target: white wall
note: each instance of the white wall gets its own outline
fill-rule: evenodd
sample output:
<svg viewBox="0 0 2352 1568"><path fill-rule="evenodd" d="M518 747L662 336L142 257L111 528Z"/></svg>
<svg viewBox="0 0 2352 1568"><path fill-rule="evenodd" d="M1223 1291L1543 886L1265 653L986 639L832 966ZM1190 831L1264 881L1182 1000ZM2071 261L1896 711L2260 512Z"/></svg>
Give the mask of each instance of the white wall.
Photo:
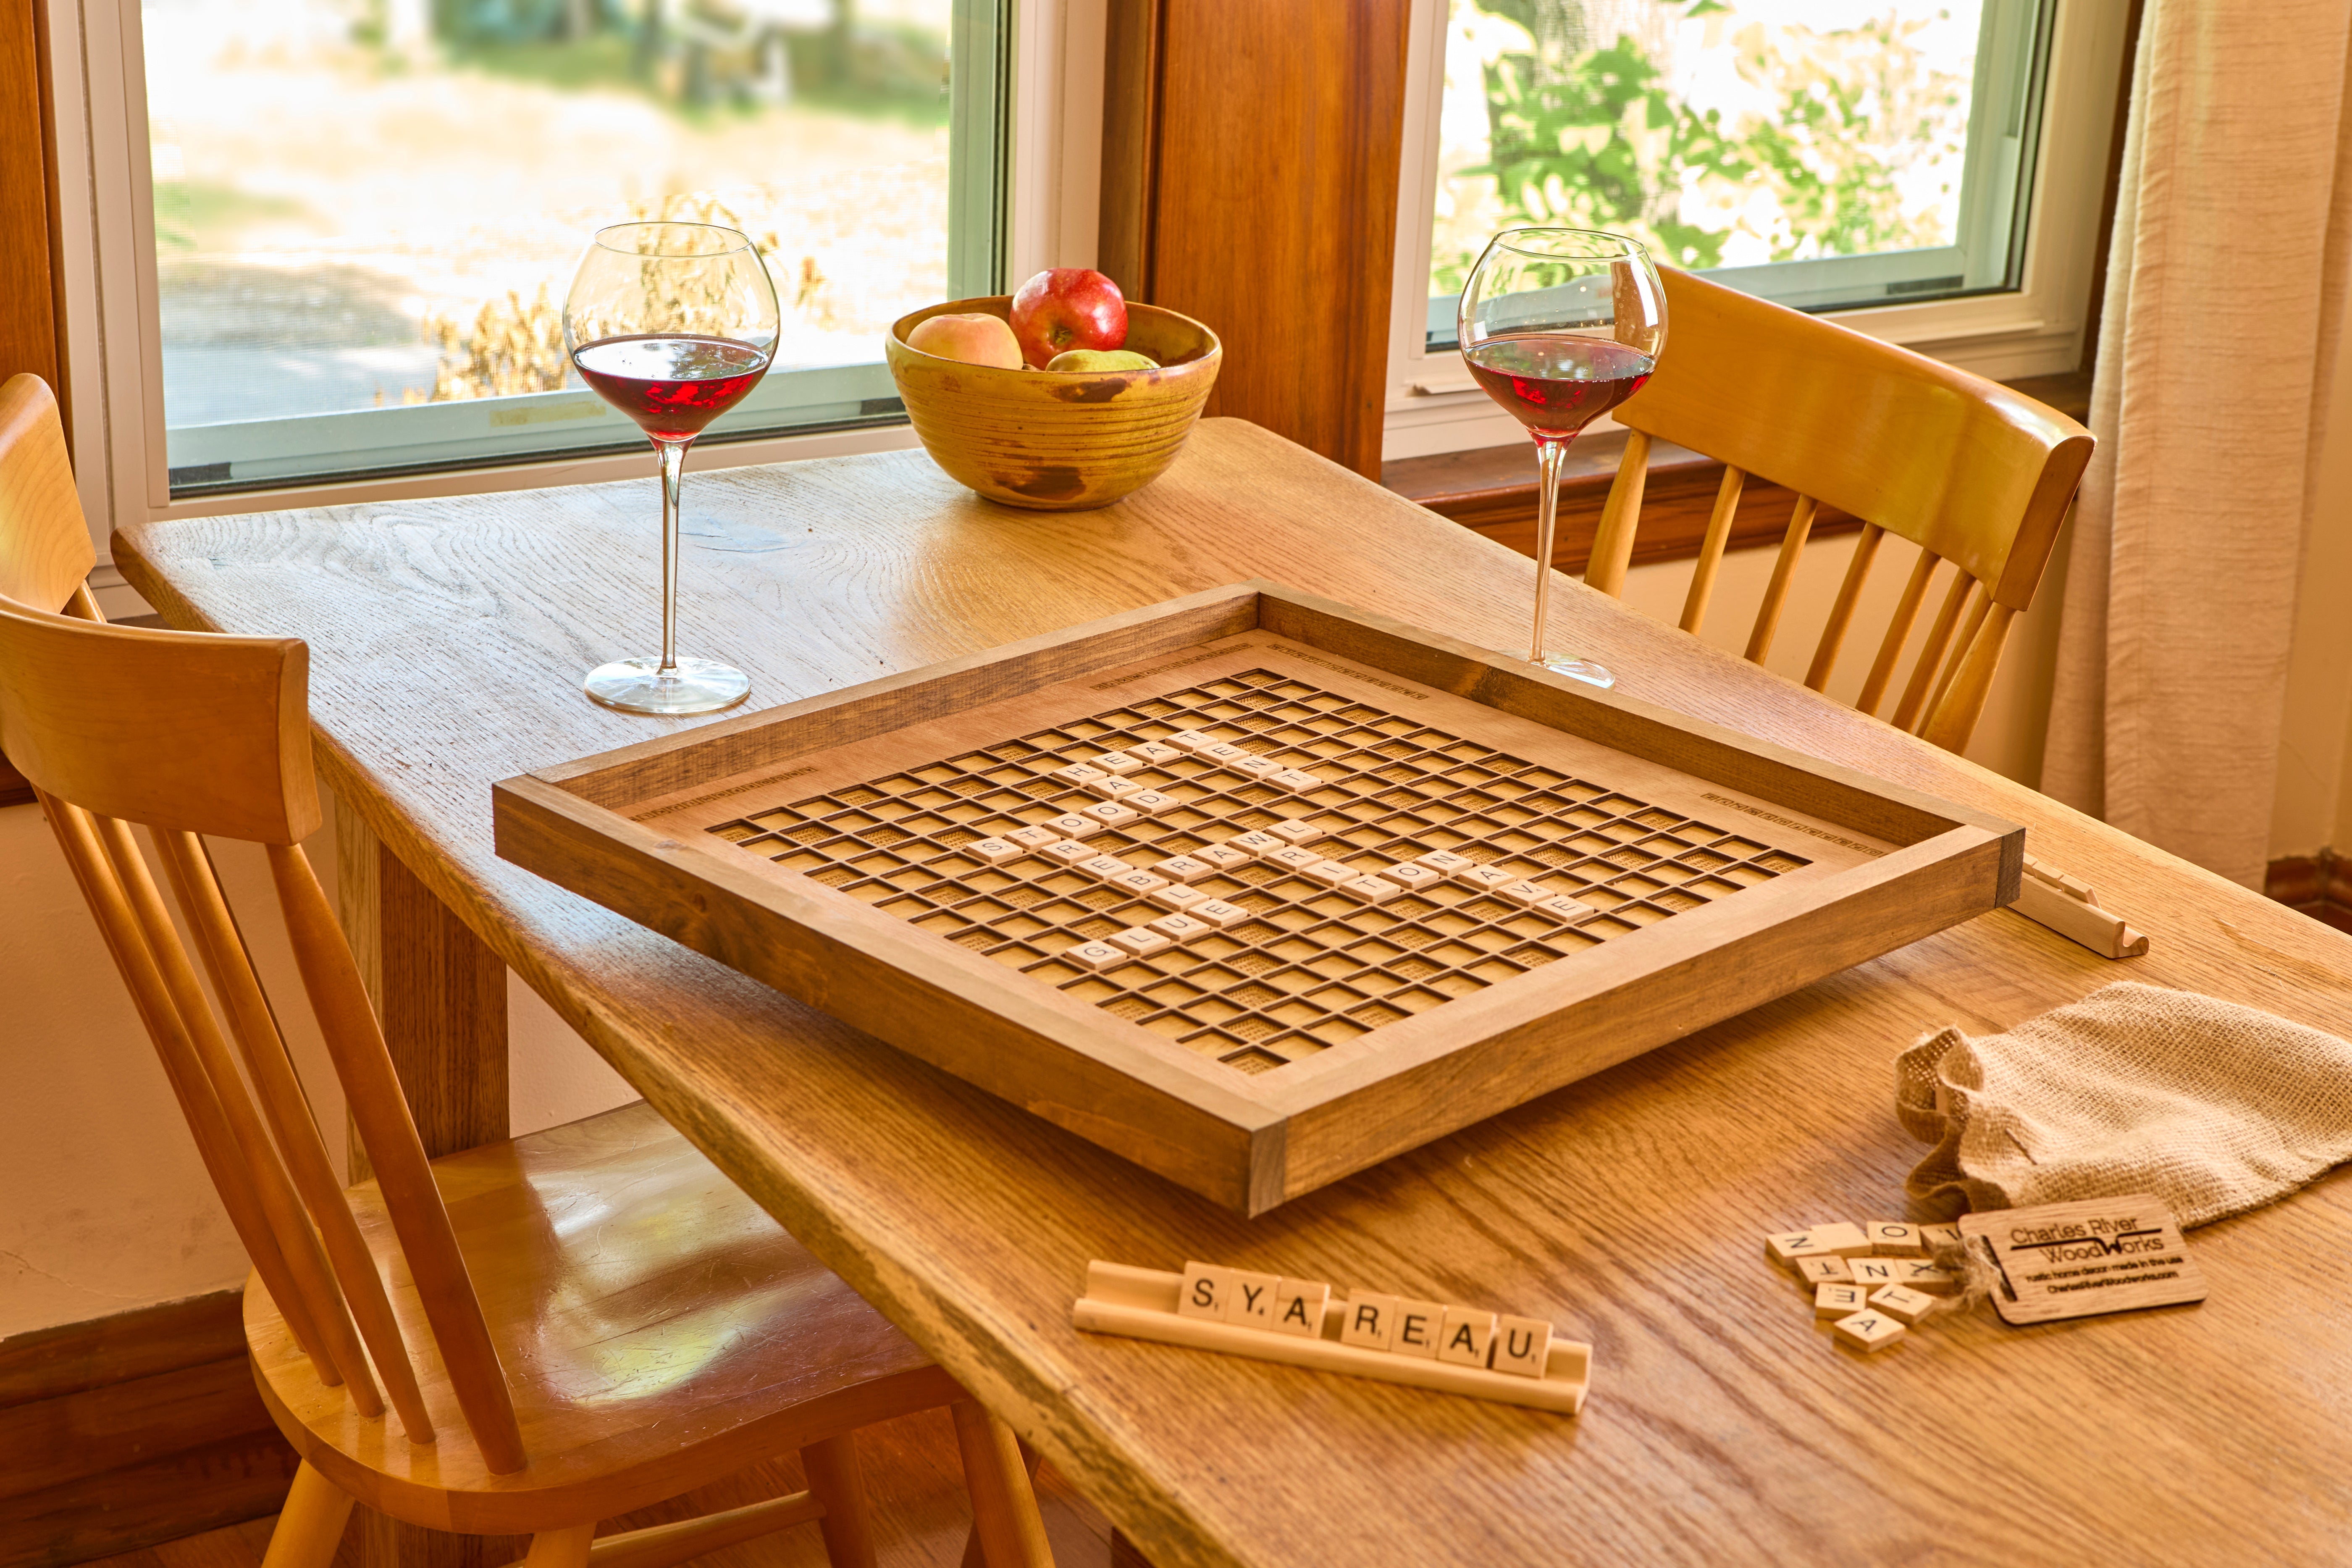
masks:
<svg viewBox="0 0 2352 1568"><path fill-rule="evenodd" d="M0 1337L238 1285L247 1270L243 1252L213 1192L152 1049L37 807L0 808ZM635 1099L635 1092L529 990L509 975L510 1125L519 1133L576 1119ZM346 1149L343 1104L296 976L259 848L215 842L214 856L339 1168ZM335 852L331 831L305 846L331 888Z"/></svg>

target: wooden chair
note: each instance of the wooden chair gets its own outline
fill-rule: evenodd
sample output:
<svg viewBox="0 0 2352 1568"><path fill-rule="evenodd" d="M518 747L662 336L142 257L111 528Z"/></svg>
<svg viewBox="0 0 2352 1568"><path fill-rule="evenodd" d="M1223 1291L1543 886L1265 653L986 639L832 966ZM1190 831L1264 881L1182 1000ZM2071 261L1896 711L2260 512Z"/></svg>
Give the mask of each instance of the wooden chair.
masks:
<svg viewBox="0 0 2352 1568"><path fill-rule="evenodd" d="M267 1554L268 1568L323 1568L356 1501L416 1525L469 1533L530 1532L530 1568L655 1568L802 1521L817 1521L835 1568L875 1562L853 1434L859 1426L950 1405L976 1519L968 1558L1004 1568L1050 1564L1028 1478L1013 1436L643 1105L427 1163L354 961L299 842L320 824L306 709L308 649L299 640L184 634L104 625L83 580L94 562L47 387L21 375L0 387L0 744L31 782L163 1063L204 1161L254 1265L245 1296L247 1340L265 1403L303 1459ZM336 1176L202 836L265 845L292 950L375 1178L347 1188ZM592 1540L596 1521L656 1503L794 1448L805 1461L806 1491L702 1519ZM218 1005L216 1016L129 825L144 825Z"/></svg>
<svg viewBox="0 0 2352 1568"><path fill-rule="evenodd" d="M1866 523L1817 645L1804 684L1819 691L1828 686L1883 536L1892 532L1923 551L1903 590L1855 704L1876 715L1939 569L1948 561L1954 572L1890 718L1895 725L1956 752L1965 747L1982 710L2013 616L2030 605L2094 445L2090 434L2072 419L1997 384L1680 271L1665 270L1669 342L1653 379L1614 414L1632 431L1597 532L1586 583L1621 595L1638 522L1649 452L1654 439L1691 448L1727 465L1679 625L1696 635L1703 626L1746 476L1755 474L1800 496L1745 648L1750 661L1766 658L1818 508L1826 503Z"/></svg>

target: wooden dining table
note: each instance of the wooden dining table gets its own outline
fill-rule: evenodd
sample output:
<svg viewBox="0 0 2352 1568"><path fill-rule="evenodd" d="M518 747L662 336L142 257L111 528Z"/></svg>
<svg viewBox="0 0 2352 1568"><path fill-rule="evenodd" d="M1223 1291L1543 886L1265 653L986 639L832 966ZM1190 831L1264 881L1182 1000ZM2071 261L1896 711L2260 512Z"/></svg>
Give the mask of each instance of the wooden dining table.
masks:
<svg viewBox="0 0 2352 1568"><path fill-rule="evenodd" d="M2080 879L2153 940L2147 956L2112 963L2004 910L1915 942L1247 1220L498 858L491 835L494 781L675 730L588 703L580 673L646 645L656 628L656 489L645 481L173 521L118 532L115 561L174 626L304 637L321 775L381 847L350 884L420 1119L443 1147L503 1134L503 1024L488 977L509 965L715 1163L1019 1432L1157 1564L2315 1563L2352 1561L2352 1180L2340 1173L2189 1237L2212 1291L2201 1305L2012 1329L1985 1306L1924 1323L1895 1349L1867 1358L1837 1347L1790 1277L1766 1263L1764 1236L1832 1219L1943 1217L1906 1199L1905 1176L1925 1152L1896 1123L1893 1058L1928 1029L1999 1030L2121 979L2196 990L2352 1035L2352 941L2325 926L1572 583L1555 583L1555 641L1603 660L1627 693L2024 824L2029 853ZM960 489L919 450L698 473L687 480L681 646L750 671L752 708L779 704L1221 584L1259 576L1497 649L1524 647L1530 563L1254 426L1207 420L1164 477L1118 506L1077 514L1013 511ZM1192 1258L1544 1318L1594 1348L1591 1399L1575 1417L1074 1330L1071 1310L1092 1258L1172 1270Z"/></svg>

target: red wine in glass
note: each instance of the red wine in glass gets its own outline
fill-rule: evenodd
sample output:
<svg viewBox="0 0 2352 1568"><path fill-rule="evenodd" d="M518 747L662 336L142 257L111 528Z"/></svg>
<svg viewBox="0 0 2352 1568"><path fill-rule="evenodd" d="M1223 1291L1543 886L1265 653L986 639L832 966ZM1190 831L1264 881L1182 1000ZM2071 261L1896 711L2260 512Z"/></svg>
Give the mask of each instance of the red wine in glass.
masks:
<svg viewBox="0 0 2352 1568"><path fill-rule="evenodd" d="M689 440L748 394L768 368L770 355L752 345L721 338L678 334L646 334L608 338L581 345L572 354L574 364L586 383L610 404L636 422L656 440Z"/></svg>
<svg viewBox="0 0 2352 1568"><path fill-rule="evenodd" d="M1565 440L1633 395L1647 381L1654 367L1654 357L1612 341L1554 333L1523 333L1493 337L1467 351L1464 357L1475 378L1492 398L1541 439Z"/></svg>

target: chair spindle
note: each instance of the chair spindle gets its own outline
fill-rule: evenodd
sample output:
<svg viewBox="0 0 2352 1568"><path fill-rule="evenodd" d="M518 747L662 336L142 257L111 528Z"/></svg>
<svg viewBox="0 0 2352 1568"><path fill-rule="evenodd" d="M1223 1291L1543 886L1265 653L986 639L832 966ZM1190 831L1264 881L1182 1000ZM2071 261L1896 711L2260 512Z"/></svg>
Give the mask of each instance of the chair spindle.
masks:
<svg viewBox="0 0 2352 1568"><path fill-rule="evenodd" d="M1679 623L1681 629L1696 635L1701 631L1747 477L1742 469L1727 465Z"/></svg>
<svg viewBox="0 0 2352 1568"><path fill-rule="evenodd" d="M330 1263L410 1443L430 1444L436 1436L400 1330L369 1249L335 1177L319 1128L205 845L194 833L157 831L153 834L173 894L192 931L216 996L224 1002L231 1030L298 1193L321 1234Z"/></svg>
<svg viewBox="0 0 2352 1568"><path fill-rule="evenodd" d="M1815 499L1800 494L1743 656L1751 662L1763 663L1774 638L1789 589L1818 509Z"/></svg>
<svg viewBox="0 0 2352 1568"><path fill-rule="evenodd" d="M1597 529L1585 575L1586 584L1613 596L1622 595L1643 500L1652 439L1646 433L1629 430L1627 443Z"/></svg>
<svg viewBox="0 0 2352 1568"><path fill-rule="evenodd" d="M1864 584L1885 532L1875 525L1865 524L1859 537L1845 576L1822 632L1805 680L1808 687L1818 691L1825 689L1849 629Z"/></svg>
<svg viewBox="0 0 2352 1568"><path fill-rule="evenodd" d="M1911 731L1922 710L1969 595L1976 585L1974 580L1956 565L1956 576L1920 649L1906 686L1890 722L1900 731Z"/></svg>
<svg viewBox="0 0 2352 1568"><path fill-rule="evenodd" d="M1899 599L1869 673L1855 705L1859 711L1874 716L1916 622L1926 591L1941 558L1932 552L1923 549Z"/></svg>
<svg viewBox="0 0 2352 1568"><path fill-rule="evenodd" d="M1929 742L1956 752L1963 750L1984 708L2010 628L2017 613L2011 605L1992 604L1977 634L1967 644L1957 678L1936 705L1920 732Z"/></svg>
<svg viewBox="0 0 2352 1568"><path fill-rule="evenodd" d="M1924 730L1927 722L1944 703L1956 678L1992 605L1990 589L1985 584L1972 581L1967 616L1926 705L1918 716L1918 730Z"/></svg>
<svg viewBox="0 0 2352 1568"><path fill-rule="evenodd" d="M490 1470L504 1475L523 1468L526 1457L507 1379L361 976L313 868L299 845L269 845L268 858L298 969L346 1094L352 1117L374 1171L462 1414Z"/></svg>

